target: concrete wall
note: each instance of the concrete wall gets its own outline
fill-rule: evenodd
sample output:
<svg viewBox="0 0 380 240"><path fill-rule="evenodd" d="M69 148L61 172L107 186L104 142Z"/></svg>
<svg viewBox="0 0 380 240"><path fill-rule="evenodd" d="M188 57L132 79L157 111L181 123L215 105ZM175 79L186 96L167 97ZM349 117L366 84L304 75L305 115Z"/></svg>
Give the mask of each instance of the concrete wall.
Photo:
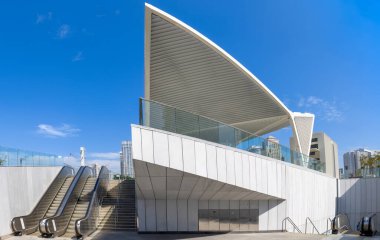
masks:
<svg viewBox="0 0 380 240"><path fill-rule="evenodd" d="M11 233L10 222L13 217L29 214L31 210L32 210L61 169L61 167L0 167L0 237Z"/></svg>
<svg viewBox="0 0 380 240"><path fill-rule="evenodd" d="M376 220L378 231L380 228L380 178L357 178L353 179L343 179L339 180L339 189L338 212L341 213L345 213L349 216L351 227L354 229L356 229L357 224L363 216L367 215L371 213L377 213Z"/></svg>
<svg viewBox="0 0 380 240"><path fill-rule="evenodd" d="M224 200L182 200L178 199L156 200L148 200L140 199L138 202L138 223L139 231L145 232L166 231L174 232L179 231L187 231L191 232L204 231L251 231L276 230L281 229L282 219L285 218L286 203L281 200L240 200L242 201L232 200L228 201ZM243 210L257 210L258 216L257 222L253 224L246 222L244 224L241 222L231 223L233 222L214 220L210 219L205 222L199 221L198 210L219 210L219 214L223 210L236 210L238 216ZM223 216L219 215L219 220Z"/></svg>
<svg viewBox="0 0 380 240"><path fill-rule="evenodd" d="M220 182L279 198L280 200L271 200L259 201L259 230L263 231L270 230L281 230L280 222L286 217L290 217L303 231L306 217L310 217L321 232L326 231L327 218L331 218L335 215L337 194L336 179L315 171L252 153L191 137L140 126L132 125L133 159L166 167L216 180ZM187 199L159 199L158 208L155 194L150 195L138 200L138 210L140 230L154 230L160 226L164 229L169 229L169 219L177 219L177 226L182 222L186 222L188 231L196 229L198 221L196 217L189 219L180 209L195 213L196 206L200 205L199 199L191 205L194 209L185 208L185 202L189 203ZM152 216L152 219L146 219L142 216ZM154 220L160 222L149 222ZM283 199L287 201L279 201ZM182 203L183 207L179 207Z"/></svg>

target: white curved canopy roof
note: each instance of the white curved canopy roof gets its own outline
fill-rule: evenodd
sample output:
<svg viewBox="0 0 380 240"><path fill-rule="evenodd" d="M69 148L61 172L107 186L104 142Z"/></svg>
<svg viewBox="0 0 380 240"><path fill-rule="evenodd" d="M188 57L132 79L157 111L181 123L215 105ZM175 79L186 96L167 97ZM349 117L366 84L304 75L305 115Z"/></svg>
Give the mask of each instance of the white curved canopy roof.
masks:
<svg viewBox="0 0 380 240"><path fill-rule="evenodd" d="M231 125L257 135L262 135L290 125L293 120L293 114L262 82L230 55L204 36L186 24L166 13L146 3L145 24L145 98L163 103Z"/></svg>

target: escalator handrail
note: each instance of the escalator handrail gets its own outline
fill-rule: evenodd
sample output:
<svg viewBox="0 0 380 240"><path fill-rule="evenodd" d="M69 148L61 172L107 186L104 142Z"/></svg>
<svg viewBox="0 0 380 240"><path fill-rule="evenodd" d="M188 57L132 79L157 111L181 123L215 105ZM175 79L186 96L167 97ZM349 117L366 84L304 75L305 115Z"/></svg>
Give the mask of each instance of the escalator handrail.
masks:
<svg viewBox="0 0 380 240"><path fill-rule="evenodd" d="M93 176L93 172L92 168L86 166L82 166L78 171L71 184L55 215L51 217L44 219L40 221L40 232L44 235L62 236L65 233L72 215L81 193L86 182L89 177Z"/></svg>
<svg viewBox="0 0 380 240"><path fill-rule="evenodd" d="M331 228L332 232L341 233L341 230L351 231L352 230L351 227L350 220L347 214L345 213L339 213L333 218L331 224ZM346 223L341 226L337 226L337 222L336 222L339 217L345 217Z"/></svg>
<svg viewBox="0 0 380 240"><path fill-rule="evenodd" d="M74 176L74 169L69 166L63 166L60 171L49 186L41 197L36 205L31 212L27 215L15 217L11 220L11 225L12 229L15 234L29 234L34 232L38 230L38 227L40 219L36 218L36 214L40 211L42 201L46 198L48 193L54 188L56 184L61 187L57 187L56 193L51 196L51 200L48 203L46 208L41 215L40 218L42 218L46 215L47 211L54 200L56 195L57 194L67 178ZM37 220L34 222L28 222L28 218L30 218L33 217Z"/></svg>
<svg viewBox="0 0 380 240"><path fill-rule="evenodd" d="M103 198L107 194L107 190L109 182L109 171L107 167L103 166L100 171L92 195L85 217L76 221L75 225L75 229L76 235L82 237L87 236L94 232L97 227L97 223L99 215L99 207Z"/></svg>

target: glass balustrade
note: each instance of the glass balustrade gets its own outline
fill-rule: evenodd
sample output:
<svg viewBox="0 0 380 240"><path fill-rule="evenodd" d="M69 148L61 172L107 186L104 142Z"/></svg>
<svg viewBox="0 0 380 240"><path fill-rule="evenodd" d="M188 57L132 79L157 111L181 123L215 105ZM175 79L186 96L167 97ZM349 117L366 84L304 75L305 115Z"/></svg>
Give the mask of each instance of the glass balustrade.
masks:
<svg viewBox="0 0 380 240"><path fill-rule="evenodd" d="M7 167L7 166L11 167L26 166L64 166L63 158L55 155L43 153L28 151L17 149L4 147L0 146L0 167Z"/></svg>
<svg viewBox="0 0 380 240"><path fill-rule="evenodd" d="M268 157L298 165L322 172L325 172L324 164L319 161L292 150L284 146L239 129L216 121L208 118L157 102L144 99L140 99L140 125L167 131L197 138L232 147L240 149Z"/></svg>

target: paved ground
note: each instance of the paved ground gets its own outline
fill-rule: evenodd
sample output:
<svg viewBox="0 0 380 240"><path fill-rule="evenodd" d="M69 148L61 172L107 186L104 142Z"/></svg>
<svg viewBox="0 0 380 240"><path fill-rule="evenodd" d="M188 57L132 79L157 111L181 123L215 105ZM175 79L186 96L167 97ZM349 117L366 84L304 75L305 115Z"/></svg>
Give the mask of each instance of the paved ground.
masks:
<svg viewBox="0 0 380 240"><path fill-rule="evenodd" d="M126 232L101 232L94 235L91 239L94 240L106 239L119 240L123 239L134 240L175 240L180 239L203 240L231 240L229 239L244 240L252 239L259 240L267 240L271 239L276 240L284 239L315 240L323 239L323 237L314 235L304 235L289 233L238 233L216 234L141 234Z"/></svg>
<svg viewBox="0 0 380 240"><path fill-rule="evenodd" d="M87 238L89 240L109 240L107 239L116 240L175 240L180 239L203 240L248 240L252 239L257 240L281 240L285 239L294 240L366 240L380 240L380 236L372 237L362 237L355 235L332 235L328 236L318 235L311 235L288 233L238 233L216 234L139 234L132 232L125 232L103 231L101 232L95 232L92 236ZM7 238L10 240L39 240L43 239L35 236L23 236L21 237L15 237ZM68 240L68 238L63 238L59 237L53 239L60 240Z"/></svg>
<svg viewBox="0 0 380 240"><path fill-rule="evenodd" d="M284 239L305 240L360 240L368 239L375 240L380 240L380 236L378 237L367 238L358 236L350 235L346 235L344 236L340 235L328 236L328 237L321 235L311 235L288 233L238 233L216 234L140 234L128 232L106 232L102 232L96 233L92 236L92 240L108 239L117 240L125 239L136 240L175 240L180 239L203 240L228 240L246 240L250 239L261 240L280 240Z"/></svg>

